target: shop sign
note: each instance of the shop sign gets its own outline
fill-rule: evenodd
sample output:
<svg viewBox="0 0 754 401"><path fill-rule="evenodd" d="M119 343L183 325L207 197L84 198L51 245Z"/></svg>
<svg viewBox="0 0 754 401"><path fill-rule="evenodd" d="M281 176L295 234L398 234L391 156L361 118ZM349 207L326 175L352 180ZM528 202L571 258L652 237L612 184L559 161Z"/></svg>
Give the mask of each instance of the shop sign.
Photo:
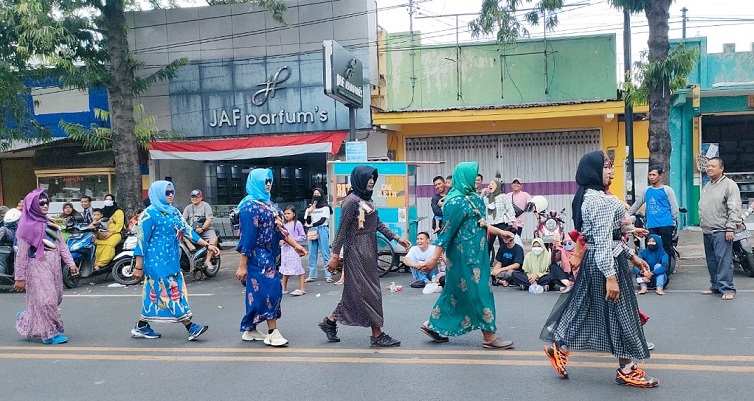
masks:
<svg viewBox="0 0 754 401"><path fill-rule="evenodd" d="M363 64L348 51L336 42L332 40L325 40L323 43L323 57L324 61L323 72L325 86L324 90L326 95L350 107L357 108L363 107L363 102L364 94L363 87L364 83L363 76Z"/></svg>
<svg viewBox="0 0 754 401"><path fill-rule="evenodd" d="M345 143L346 161L351 162L367 162L367 142L363 141L350 141Z"/></svg>
<svg viewBox="0 0 754 401"><path fill-rule="evenodd" d="M748 108L753 109L754 109L754 95L749 95L748 98Z"/></svg>

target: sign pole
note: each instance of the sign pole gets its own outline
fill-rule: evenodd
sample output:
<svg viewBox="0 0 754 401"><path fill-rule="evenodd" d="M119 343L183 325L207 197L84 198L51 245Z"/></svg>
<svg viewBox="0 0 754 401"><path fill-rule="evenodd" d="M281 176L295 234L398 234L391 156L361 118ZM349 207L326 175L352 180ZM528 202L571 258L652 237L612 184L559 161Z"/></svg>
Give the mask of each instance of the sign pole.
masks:
<svg viewBox="0 0 754 401"><path fill-rule="evenodd" d="M352 107L348 106L349 112L349 141L355 141L356 139L356 108Z"/></svg>

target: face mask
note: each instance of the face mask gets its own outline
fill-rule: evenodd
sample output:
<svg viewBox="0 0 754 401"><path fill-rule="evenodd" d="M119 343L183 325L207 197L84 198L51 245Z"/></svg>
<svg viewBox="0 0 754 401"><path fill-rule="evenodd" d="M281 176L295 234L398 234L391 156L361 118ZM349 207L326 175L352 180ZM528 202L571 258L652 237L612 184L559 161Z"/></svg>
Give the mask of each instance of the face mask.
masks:
<svg viewBox="0 0 754 401"><path fill-rule="evenodd" d="M319 200L321 199L321 195L314 195L313 198L315 200Z"/></svg>
<svg viewBox="0 0 754 401"><path fill-rule="evenodd" d="M113 206L114 202L113 200L104 200L104 206L109 207Z"/></svg>
<svg viewBox="0 0 754 401"><path fill-rule="evenodd" d="M572 251L575 247L575 243L571 242L569 242L565 244L564 247L567 251Z"/></svg>
<svg viewBox="0 0 754 401"><path fill-rule="evenodd" d="M532 247L532 252L536 255L541 255L544 250L543 248L539 247L534 247L533 249Z"/></svg>
<svg viewBox="0 0 754 401"><path fill-rule="evenodd" d="M649 250L654 251L658 248L658 245L656 244L651 244L647 246Z"/></svg>

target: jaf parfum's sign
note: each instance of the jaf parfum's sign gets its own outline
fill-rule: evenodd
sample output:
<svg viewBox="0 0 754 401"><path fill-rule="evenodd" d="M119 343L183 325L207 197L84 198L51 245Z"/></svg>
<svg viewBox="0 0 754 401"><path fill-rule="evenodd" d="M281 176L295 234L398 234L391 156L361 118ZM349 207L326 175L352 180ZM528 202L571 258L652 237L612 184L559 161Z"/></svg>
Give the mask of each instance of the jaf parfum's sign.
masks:
<svg viewBox="0 0 754 401"><path fill-rule="evenodd" d="M324 66L323 71L325 88L324 90L326 95L350 107L357 108L362 108L364 95L363 86L363 64L348 51L333 40L325 40L323 43L323 52Z"/></svg>

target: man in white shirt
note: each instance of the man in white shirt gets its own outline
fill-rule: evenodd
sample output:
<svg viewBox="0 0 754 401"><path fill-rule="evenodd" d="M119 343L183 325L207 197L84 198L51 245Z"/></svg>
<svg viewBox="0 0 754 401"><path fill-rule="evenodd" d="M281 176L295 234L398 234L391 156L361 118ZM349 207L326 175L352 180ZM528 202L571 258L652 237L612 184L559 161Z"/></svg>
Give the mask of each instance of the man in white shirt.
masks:
<svg viewBox="0 0 754 401"><path fill-rule="evenodd" d="M433 255L435 251L435 246L429 244L430 238L428 232L421 232L417 234L416 245L412 246L405 257L403 263L411 268L412 275L416 281L423 281L425 284L434 281L435 277L438 273L438 267L429 272L424 272L416 269L416 266L423 263Z"/></svg>

